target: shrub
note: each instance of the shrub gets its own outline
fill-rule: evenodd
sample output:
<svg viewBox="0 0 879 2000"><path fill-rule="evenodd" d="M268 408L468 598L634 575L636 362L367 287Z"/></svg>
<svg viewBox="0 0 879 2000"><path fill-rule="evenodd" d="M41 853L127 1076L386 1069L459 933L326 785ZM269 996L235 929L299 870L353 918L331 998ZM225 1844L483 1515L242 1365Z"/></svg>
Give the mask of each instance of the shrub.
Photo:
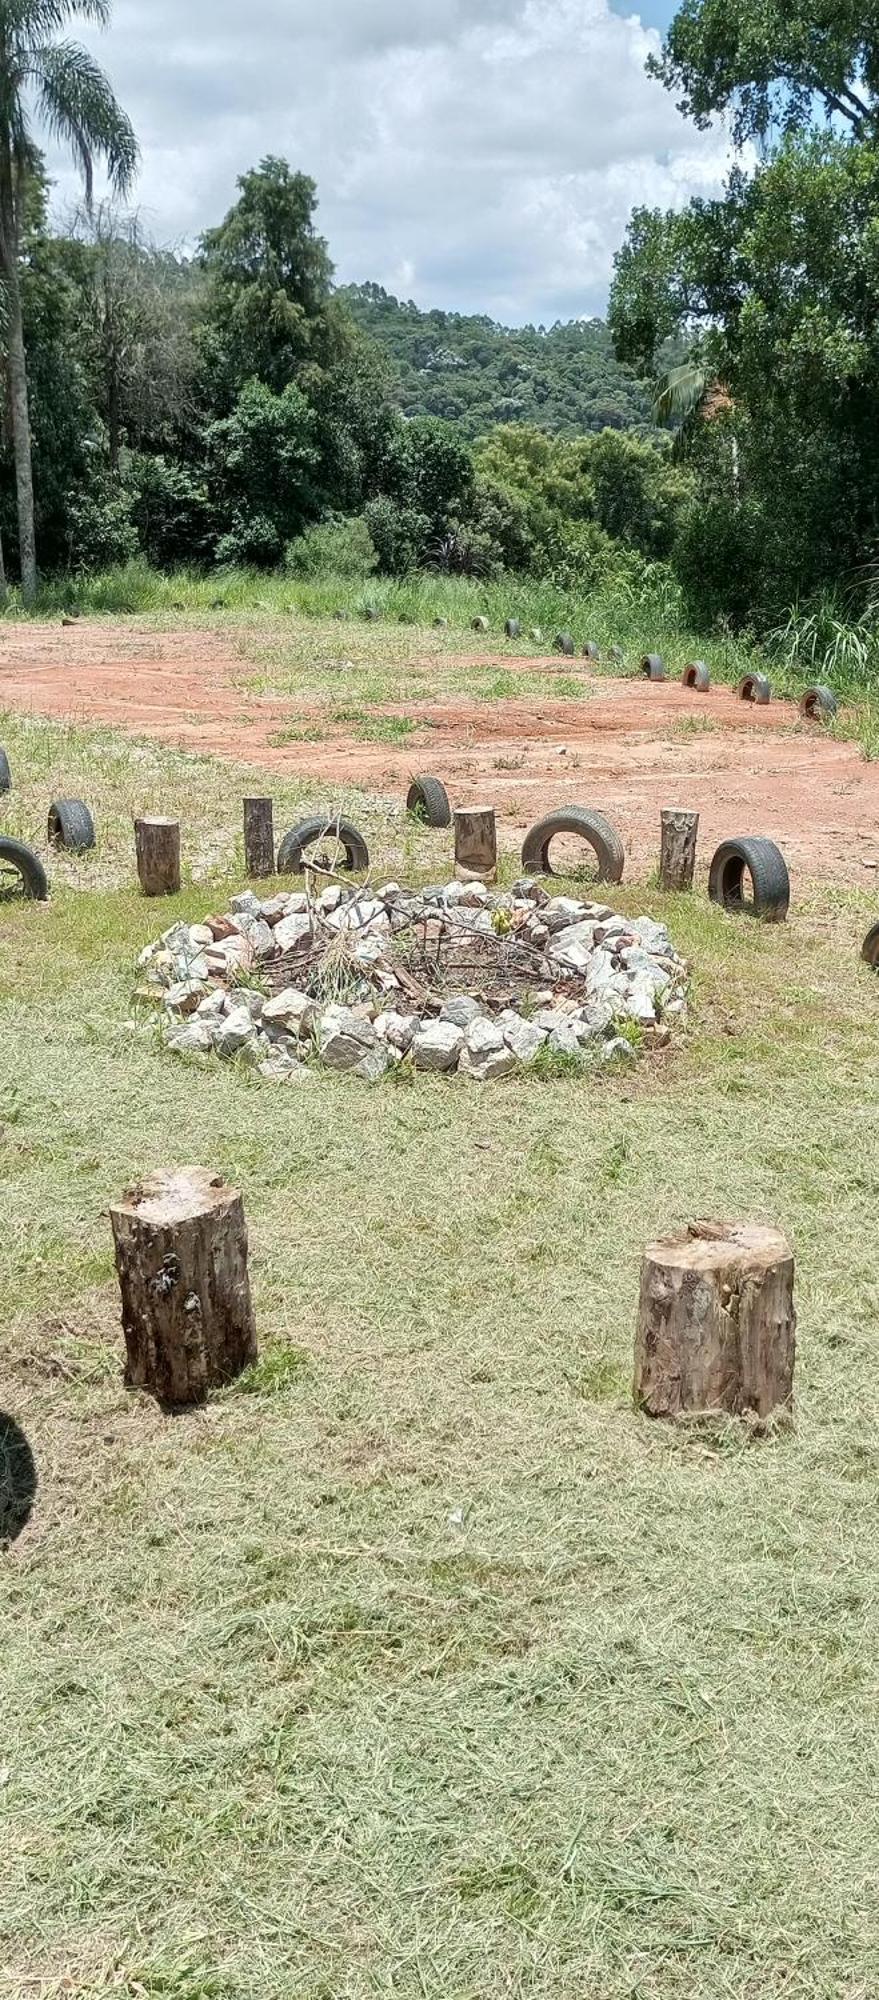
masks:
<svg viewBox="0 0 879 2000"><path fill-rule="evenodd" d="M383 574L404 575L417 567L425 554L430 535L430 522L427 516L413 508L403 506L384 496L369 502L365 510L365 519L372 542L377 553L379 568Z"/></svg>
<svg viewBox="0 0 879 2000"><path fill-rule="evenodd" d="M302 578L334 577L364 580L376 571L379 558L367 521L362 516L333 516L312 526L287 547L286 566L293 575Z"/></svg>

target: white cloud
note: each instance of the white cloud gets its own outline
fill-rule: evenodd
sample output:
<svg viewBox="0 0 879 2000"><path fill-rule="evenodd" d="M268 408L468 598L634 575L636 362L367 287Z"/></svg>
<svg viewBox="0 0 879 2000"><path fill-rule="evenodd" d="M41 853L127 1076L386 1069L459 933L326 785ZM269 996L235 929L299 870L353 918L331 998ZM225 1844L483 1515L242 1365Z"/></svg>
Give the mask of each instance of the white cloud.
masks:
<svg viewBox="0 0 879 2000"><path fill-rule="evenodd" d="M643 73L647 53L659 40L635 15L623 19L606 0L322 0L254 0L246 11L234 0L118 0L110 33L89 36L137 127L144 156L137 198L148 227L162 242L192 241L230 207L237 175L268 153L282 154L318 181L321 225L342 280L371 278L423 303L487 312L503 320L550 320L603 309L615 250L635 203L670 205L718 185L728 161L723 133L700 134L683 122L666 93ZM54 161L60 202L74 192L69 172Z"/></svg>

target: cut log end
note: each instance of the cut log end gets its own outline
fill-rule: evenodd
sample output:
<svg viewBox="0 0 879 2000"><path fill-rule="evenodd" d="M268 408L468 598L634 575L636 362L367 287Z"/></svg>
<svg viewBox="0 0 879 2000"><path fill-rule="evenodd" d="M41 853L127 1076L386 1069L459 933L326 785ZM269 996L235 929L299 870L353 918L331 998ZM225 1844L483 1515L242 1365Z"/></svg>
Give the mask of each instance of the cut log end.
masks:
<svg viewBox="0 0 879 2000"><path fill-rule="evenodd" d="M668 807L661 812L660 886L664 891L679 892L691 889L694 881L699 825L699 813Z"/></svg>
<svg viewBox="0 0 879 2000"><path fill-rule="evenodd" d="M135 833L138 875L143 893L149 897L178 894L181 886L181 838L179 821L157 816L141 818L135 822Z"/></svg>
<svg viewBox="0 0 879 2000"><path fill-rule="evenodd" d="M650 1415L668 1418L700 1414L755 1415L761 1419L792 1410L796 1338L793 1251L781 1231L754 1224L700 1222L648 1246L643 1265L635 1360L635 1400Z"/></svg>
<svg viewBox="0 0 879 2000"><path fill-rule="evenodd" d="M273 802L270 797L252 797L244 799L244 830L246 871L250 879L265 879L273 876L275 872Z"/></svg>
<svg viewBox="0 0 879 2000"><path fill-rule="evenodd" d="M454 812L456 878L465 881L479 880L485 883L493 883L497 876L498 852L496 816L494 809L473 808Z"/></svg>

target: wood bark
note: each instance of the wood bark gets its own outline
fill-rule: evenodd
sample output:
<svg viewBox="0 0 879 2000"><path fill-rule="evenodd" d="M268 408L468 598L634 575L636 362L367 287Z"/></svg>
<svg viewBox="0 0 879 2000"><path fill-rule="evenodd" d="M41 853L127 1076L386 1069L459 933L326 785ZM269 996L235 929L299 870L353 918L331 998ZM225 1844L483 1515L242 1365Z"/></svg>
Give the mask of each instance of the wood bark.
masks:
<svg viewBox="0 0 879 2000"><path fill-rule="evenodd" d="M210 1389L228 1383L257 1358L257 1341L248 1274L248 1238L241 1195L206 1169L188 1168L156 1173L128 1192L110 1211L121 1296L127 1360L125 1383L148 1391L166 1406L185 1406L203 1402Z"/></svg>
<svg viewBox="0 0 879 2000"><path fill-rule="evenodd" d="M18 193L7 133L0 144L0 264L6 295L6 344L9 402L16 484L22 595L27 604L36 596L37 580L31 430L19 263L20 226Z"/></svg>
<svg viewBox="0 0 879 2000"><path fill-rule="evenodd" d="M146 817L135 821L135 830L138 874L143 894L150 897L178 894L181 884L181 839L179 822L168 818Z"/></svg>
<svg viewBox="0 0 879 2000"><path fill-rule="evenodd" d="M652 1416L671 1418L689 1414L752 1412L761 1418L792 1408L796 1339L793 1252L782 1232L757 1225L701 1222L648 1246L643 1264L635 1360L635 1401Z"/></svg>
<svg viewBox="0 0 879 2000"><path fill-rule="evenodd" d="M498 857L496 817L494 809L472 808L454 813L456 877L461 881L478 880L488 883L496 881Z"/></svg>
<svg viewBox="0 0 879 2000"><path fill-rule="evenodd" d="M660 886L663 890L676 891L688 890L693 887L700 814L677 809L664 809L661 814Z"/></svg>
<svg viewBox="0 0 879 2000"><path fill-rule="evenodd" d="M246 868L248 876L255 879L271 877L275 872L273 809L273 799L253 797L244 799L244 833Z"/></svg>

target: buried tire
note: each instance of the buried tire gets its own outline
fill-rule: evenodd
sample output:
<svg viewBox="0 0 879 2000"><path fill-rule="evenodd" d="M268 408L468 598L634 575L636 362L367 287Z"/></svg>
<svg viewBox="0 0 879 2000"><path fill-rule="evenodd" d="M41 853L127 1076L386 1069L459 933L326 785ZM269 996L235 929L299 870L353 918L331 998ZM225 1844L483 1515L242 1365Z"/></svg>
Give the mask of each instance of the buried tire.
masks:
<svg viewBox="0 0 879 2000"><path fill-rule="evenodd" d="M874 971L879 971L879 923L875 923L868 933L861 950L861 956L865 963Z"/></svg>
<svg viewBox="0 0 879 2000"><path fill-rule="evenodd" d="M572 636L566 633L558 633L555 638L553 644L554 651L566 657L574 657L576 652L575 642Z"/></svg>
<svg viewBox="0 0 879 2000"><path fill-rule="evenodd" d="M96 845L95 828L91 813L83 801L75 799L62 799L52 802L48 817L48 838L51 845L62 848L70 853L79 854L93 850Z"/></svg>
<svg viewBox="0 0 879 2000"><path fill-rule="evenodd" d="M505 634L508 638L513 640L518 639L521 635L521 623L516 619L512 618L505 621Z"/></svg>
<svg viewBox="0 0 879 2000"><path fill-rule="evenodd" d="M0 901L7 897L18 895L30 900L46 901L49 893L47 877L41 861L34 851L22 843L0 836Z"/></svg>
<svg viewBox="0 0 879 2000"><path fill-rule="evenodd" d="M0 746L0 794L10 791L12 787L11 771L7 755L4 749Z"/></svg>
<svg viewBox="0 0 879 2000"><path fill-rule="evenodd" d="M549 815L532 829L525 841L522 852L522 865L527 875L554 874L550 859L551 842L560 834L571 834L577 836L593 849L598 861L598 880L616 883L622 881L625 859L623 845L615 829L601 812L570 806Z"/></svg>
<svg viewBox="0 0 879 2000"><path fill-rule="evenodd" d="M784 857L775 843L761 836L726 841L717 849L711 864L709 878L709 897L730 913L751 914L766 922L785 921L790 906L790 878ZM749 874L754 894L750 900L746 894L745 879Z"/></svg>
<svg viewBox="0 0 879 2000"><path fill-rule="evenodd" d="M583 656L586 660L597 663L600 659L600 649L596 642L587 641L583 648Z"/></svg>
<svg viewBox="0 0 879 2000"><path fill-rule="evenodd" d="M361 873L369 868L369 852L365 841L354 824L343 818L318 815L301 822L287 833L280 845L277 861L277 874L301 874L307 871L306 851L320 841L334 842L341 853L336 865L336 872ZM331 854L324 864L332 871L334 867L334 860Z"/></svg>
<svg viewBox="0 0 879 2000"><path fill-rule="evenodd" d="M710 688L710 672L708 667L704 662L698 661L691 663L685 667L682 676L682 685L686 688L698 692L707 692Z"/></svg>
<svg viewBox="0 0 879 2000"><path fill-rule="evenodd" d="M825 724L830 722L837 713L838 704L836 695L831 688L825 685L817 685L805 690L799 704L799 713L803 719Z"/></svg>
<svg viewBox="0 0 879 2000"><path fill-rule="evenodd" d="M641 676L653 682L663 682L666 677L665 663L661 655L649 654L642 657L640 668Z"/></svg>
<svg viewBox="0 0 879 2000"><path fill-rule="evenodd" d="M771 699L771 687L767 677L760 674L747 674L739 683L737 689L737 699L757 705L767 705Z"/></svg>
<svg viewBox="0 0 879 2000"><path fill-rule="evenodd" d="M451 806L445 787L439 779L429 775L413 778L406 800L407 810L420 818L423 823L432 828L440 829L450 827L452 820Z"/></svg>

